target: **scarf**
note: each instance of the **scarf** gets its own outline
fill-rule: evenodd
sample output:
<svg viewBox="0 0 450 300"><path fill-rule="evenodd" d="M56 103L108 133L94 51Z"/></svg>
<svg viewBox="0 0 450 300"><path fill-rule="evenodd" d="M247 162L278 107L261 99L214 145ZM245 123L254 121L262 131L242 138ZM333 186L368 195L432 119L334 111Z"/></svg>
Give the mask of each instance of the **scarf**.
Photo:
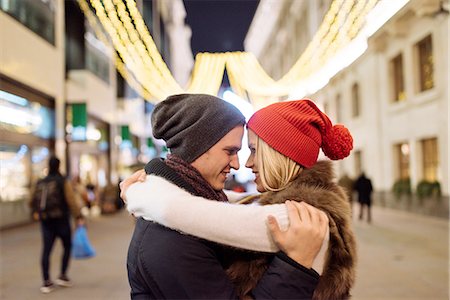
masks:
<svg viewBox="0 0 450 300"><path fill-rule="evenodd" d="M185 161L179 157L173 154L169 154L165 161L166 165L177 172L185 181L191 185L196 192L197 195L211 200L215 200L219 201L228 202L228 199L223 191L215 191L211 186L195 168Z"/></svg>

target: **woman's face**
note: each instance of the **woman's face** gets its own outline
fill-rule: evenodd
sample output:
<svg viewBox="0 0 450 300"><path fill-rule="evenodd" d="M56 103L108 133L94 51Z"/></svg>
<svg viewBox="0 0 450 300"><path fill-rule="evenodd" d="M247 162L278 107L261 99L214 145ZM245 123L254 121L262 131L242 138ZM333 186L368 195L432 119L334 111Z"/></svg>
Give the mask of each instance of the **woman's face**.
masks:
<svg viewBox="0 0 450 300"><path fill-rule="evenodd" d="M248 129L248 146L250 150L250 155L247 161L245 166L248 168L252 169L252 171L255 175L255 179L254 182L256 183L257 187L257 191L262 192L266 191L265 190L262 184L259 174L258 165L256 157L256 144L257 136L252 130Z"/></svg>

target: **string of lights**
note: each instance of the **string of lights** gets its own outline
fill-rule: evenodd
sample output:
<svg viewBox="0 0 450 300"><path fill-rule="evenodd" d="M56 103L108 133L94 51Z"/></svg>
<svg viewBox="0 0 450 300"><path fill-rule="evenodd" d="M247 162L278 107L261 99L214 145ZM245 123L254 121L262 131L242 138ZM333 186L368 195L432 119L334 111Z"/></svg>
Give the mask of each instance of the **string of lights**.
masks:
<svg viewBox="0 0 450 300"><path fill-rule="evenodd" d="M100 23L108 34L118 54L115 65L122 76L137 92L147 100L155 103L160 101L171 94L183 92L217 94L219 90L225 70L227 71L231 86L235 93L244 98L251 100L254 105L258 106L285 98L303 81L311 77L322 67L340 50L350 43L358 34L364 25L365 18L380 0L334 0L325 16L323 21L318 30L304 51L286 74L276 81L267 74L251 52L201 53L197 54L189 83L185 90L176 81L164 61L138 9L134 0L98 0L89 0ZM86 0L77 0L91 25L94 17ZM98 35L102 41L107 39Z"/></svg>
<svg viewBox="0 0 450 300"><path fill-rule="evenodd" d="M139 84L130 72L126 67L122 60L113 53L115 66L119 73L129 85L131 87L143 98L148 101L154 98L149 91ZM93 14L85 0L78 0L78 3L84 14L88 22L93 29L97 38L105 45L109 45L110 42L104 33L102 29L99 28L99 25L97 20Z"/></svg>

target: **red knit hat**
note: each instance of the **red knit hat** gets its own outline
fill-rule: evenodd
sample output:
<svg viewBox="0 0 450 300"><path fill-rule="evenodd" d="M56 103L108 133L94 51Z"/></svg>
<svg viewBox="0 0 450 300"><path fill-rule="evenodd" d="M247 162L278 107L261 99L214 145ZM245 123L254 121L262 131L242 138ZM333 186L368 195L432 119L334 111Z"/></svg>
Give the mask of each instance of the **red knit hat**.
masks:
<svg viewBox="0 0 450 300"><path fill-rule="evenodd" d="M255 132L264 141L273 148L306 168L312 167L316 163L320 147L326 156L333 160L337 160L342 159L348 156L353 147L353 140L351 135L347 128L342 125L335 125L333 126L327 115L322 112L311 100L305 99L303 100L280 102L270 105L255 112L248 122L248 128Z"/></svg>

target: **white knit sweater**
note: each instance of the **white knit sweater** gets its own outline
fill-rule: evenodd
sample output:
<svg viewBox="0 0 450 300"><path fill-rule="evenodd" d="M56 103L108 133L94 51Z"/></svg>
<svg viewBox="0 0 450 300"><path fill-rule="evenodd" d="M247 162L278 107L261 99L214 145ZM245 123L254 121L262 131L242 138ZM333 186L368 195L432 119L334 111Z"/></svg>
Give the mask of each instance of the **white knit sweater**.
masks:
<svg viewBox="0 0 450 300"><path fill-rule="evenodd" d="M239 248L263 252L276 252L280 250L275 244L266 225L267 218L270 214L276 218L283 231L290 225L286 206L282 204L267 205L263 206L257 205L241 205L224 202L213 201L192 195L181 188L163 178L153 175L149 175L144 183L139 182L130 186L126 192L127 204L127 210L136 217L142 217L147 220L151 220L170 228L192 235L212 241ZM326 237L321 249L314 262L313 267L320 275L322 271L325 254L328 247L329 233ZM235 202L242 196L238 193L232 192L227 194L231 203Z"/></svg>

